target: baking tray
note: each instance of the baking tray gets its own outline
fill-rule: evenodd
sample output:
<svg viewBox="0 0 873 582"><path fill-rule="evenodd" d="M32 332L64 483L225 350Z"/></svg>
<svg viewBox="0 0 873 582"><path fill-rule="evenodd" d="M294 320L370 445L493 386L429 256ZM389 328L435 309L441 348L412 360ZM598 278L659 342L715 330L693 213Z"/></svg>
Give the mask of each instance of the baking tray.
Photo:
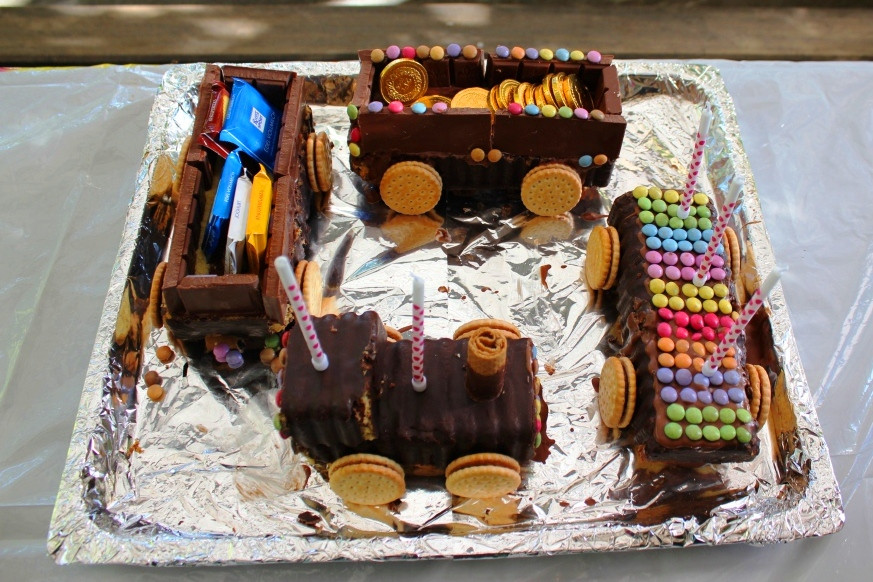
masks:
<svg viewBox="0 0 873 582"><path fill-rule="evenodd" d="M553 446L546 462L532 464L517 495L491 502L453 500L436 480L412 480L402 503L383 508L353 510L339 502L320 477L273 430L275 379L263 366L246 366L235 372L180 355L168 366L156 361L155 347L170 343L163 329L143 330L143 343L120 350L115 340L119 311L144 315L150 273L164 253L168 237L152 225L148 195L151 170L160 153L175 155L191 127L202 65L176 65L165 76L150 117L147 142L92 355L48 537L48 550L58 563L207 564L532 555L739 543L771 543L837 532L844 522L841 498L800 359L781 288L771 294L767 315L773 340L772 364L784 371L762 439L761 455L749 463L686 469L641 465L629 448L600 430L592 382L606 356L598 348L612 321L592 305L579 278L588 232L601 221L613 198L639 184L681 186L701 108L705 102L716 114L706 151L708 171L698 188L718 196L736 176L745 179L744 201L734 220L746 251L757 270L766 274L775 264L749 165L742 147L732 102L715 67L620 60L618 64L628 128L624 147L610 184L571 217L571 230L534 228L526 213L462 203L443 208L446 221L431 244L400 254L382 228L390 219L348 167L345 108L358 63L278 63L265 66L307 74L317 129L326 130L334 146L334 198L329 211L315 222L310 257L329 267L349 232L354 233L339 304L349 310L377 309L391 326L404 327L408 291L400 282L413 267L434 282L445 281L445 296L431 301L427 335L449 335L459 322L485 315L514 319L537 344ZM136 352L142 370L160 368L169 392L159 406L147 400L143 380L125 369L124 354Z"/></svg>

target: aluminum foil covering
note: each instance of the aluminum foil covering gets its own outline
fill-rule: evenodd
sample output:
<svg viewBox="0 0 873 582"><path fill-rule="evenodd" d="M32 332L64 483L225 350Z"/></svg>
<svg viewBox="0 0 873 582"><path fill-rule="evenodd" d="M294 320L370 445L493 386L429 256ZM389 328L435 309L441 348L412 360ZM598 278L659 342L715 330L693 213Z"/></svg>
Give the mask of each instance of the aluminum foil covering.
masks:
<svg viewBox="0 0 873 582"><path fill-rule="evenodd" d="M153 107L145 151L87 377L47 545L58 563L197 564L529 555L746 542L776 542L837 532L844 520L841 498L798 353L781 288L772 293L768 307L774 342L771 369L784 369L785 385L776 387L771 417L762 434L762 451L754 461L692 470L642 464L628 447L600 428L592 382L607 356L598 348L612 322L593 304L580 277L589 229L602 222L613 198L639 184L681 187L703 103L711 105L715 117L706 152L708 171L698 188L720 197L735 176L745 179L745 199L735 218L751 268L767 274L774 262L751 171L742 146L731 100L715 68L650 62L618 62L628 130L611 185L575 214L551 219L533 218L516 206L483 207L473 200L444 204L414 228L427 234L413 240L348 168L347 119L344 106L312 104L318 129L327 132L334 146L334 192L328 212L316 216L309 259L320 261L326 280L342 278L336 301L341 311L375 309L390 326L407 329L411 312L411 271L425 276L428 291L426 333L434 337L449 335L463 321L486 316L512 319L537 344L544 395L549 406L548 437L555 440L547 460L527 467L520 491L499 501L452 500L439 479L410 479L403 501L388 507L349 508L336 498L320 475L274 431L276 380L266 367L254 361L234 372L220 371L209 358L192 361L180 354L167 366L156 360L155 347L170 344L163 329L150 330L146 315L148 278L168 243L146 218L151 167L162 152L174 157L191 129L202 65L181 65L169 70ZM311 98L336 104L348 98L358 63L274 63L312 77ZM167 395L158 404L147 399L141 374L153 368L162 374ZM119 312L143 327L141 344L119 345Z"/></svg>

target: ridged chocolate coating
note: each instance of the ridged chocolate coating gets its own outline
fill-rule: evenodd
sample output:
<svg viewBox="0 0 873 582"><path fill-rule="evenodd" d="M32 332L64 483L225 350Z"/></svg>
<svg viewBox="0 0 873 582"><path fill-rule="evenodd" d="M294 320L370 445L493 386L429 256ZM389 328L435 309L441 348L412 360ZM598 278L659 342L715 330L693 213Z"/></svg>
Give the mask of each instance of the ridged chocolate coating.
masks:
<svg viewBox="0 0 873 582"><path fill-rule="evenodd" d="M293 330L288 344L289 354L301 354L297 357L289 357L281 400L285 434L316 461L329 463L346 454L361 452L381 454L397 461L411 474L433 475L439 473L455 458L477 452L495 452L509 455L524 464L533 458L536 433L535 390L531 340L508 340L507 366L504 392L492 401L476 402L468 397L465 387L467 340L426 340L424 369L428 389L416 393L411 386L411 342L407 340L392 343L387 341L382 323L374 312L361 313L314 318L321 343L331 363L326 372L316 372L311 365L301 335Z"/></svg>

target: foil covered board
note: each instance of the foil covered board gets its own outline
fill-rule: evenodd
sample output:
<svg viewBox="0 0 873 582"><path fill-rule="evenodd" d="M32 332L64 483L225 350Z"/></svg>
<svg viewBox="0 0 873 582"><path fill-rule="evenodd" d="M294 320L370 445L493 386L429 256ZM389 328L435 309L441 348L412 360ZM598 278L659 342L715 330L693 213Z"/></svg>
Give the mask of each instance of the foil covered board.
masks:
<svg viewBox="0 0 873 582"><path fill-rule="evenodd" d="M745 180L744 202L733 219L751 266L766 274L775 262L730 97L716 69L707 66L618 61L627 134L611 183L567 217L539 221L512 203L492 207L473 200L442 203L423 226L433 231L414 245L401 246L386 209L348 167L346 108L358 63L282 63L255 66L294 70L313 79L309 96L317 126L333 143L334 187L330 207L313 221L309 259L319 260L328 280L341 280L336 302L341 311L377 310L389 326L408 328L412 270L426 278L428 289L426 331L430 337L448 336L463 321L487 316L512 319L537 344L544 395L549 407L548 436L555 441L545 462L530 464L518 494L491 501L453 500L437 479L409 479L403 501L386 507L349 508L335 496L318 473L274 430L276 380L267 367L254 362L234 371L217 367L210 358L191 360L181 355L167 365L158 362L156 348L170 343L163 329L150 329L144 320L151 274L166 249L167 237L155 228L148 186L156 158L166 152L175 158L191 127L203 65L179 65L167 72L150 115L147 142L92 355L49 533L48 549L58 563L202 564L534 555L736 543L772 543L838 531L845 520L839 490L800 359L781 288L771 293L768 311L773 366L784 371L784 382L777 386L759 457L749 463L682 469L639 463L630 447L600 428L593 383L607 355L598 349L613 322L593 304L580 276L588 234L608 211L612 199L641 183L677 188L683 183L702 104L712 107L714 120L706 151L708 172L697 188L718 198L735 175ZM161 370L167 395L158 404L147 399L144 380L127 369ZM119 330L138 325L140 342L119 339Z"/></svg>

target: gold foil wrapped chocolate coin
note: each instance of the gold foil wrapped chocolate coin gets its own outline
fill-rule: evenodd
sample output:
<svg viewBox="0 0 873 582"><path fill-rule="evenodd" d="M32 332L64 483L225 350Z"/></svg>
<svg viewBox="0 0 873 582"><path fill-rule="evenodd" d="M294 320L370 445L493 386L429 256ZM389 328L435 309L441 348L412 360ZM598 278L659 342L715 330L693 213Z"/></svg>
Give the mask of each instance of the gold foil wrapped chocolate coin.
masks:
<svg viewBox="0 0 873 582"><path fill-rule="evenodd" d="M406 105L413 103L427 92L428 86L428 77L424 66L412 59L399 58L386 65L380 75L380 88L382 96L387 102L399 101Z"/></svg>
<svg viewBox="0 0 873 582"><path fill-rule="evenodd" d="M459 91L451 100L451 108L478 108L489 109L489 90L478 87L472 87Z"/></svg>

